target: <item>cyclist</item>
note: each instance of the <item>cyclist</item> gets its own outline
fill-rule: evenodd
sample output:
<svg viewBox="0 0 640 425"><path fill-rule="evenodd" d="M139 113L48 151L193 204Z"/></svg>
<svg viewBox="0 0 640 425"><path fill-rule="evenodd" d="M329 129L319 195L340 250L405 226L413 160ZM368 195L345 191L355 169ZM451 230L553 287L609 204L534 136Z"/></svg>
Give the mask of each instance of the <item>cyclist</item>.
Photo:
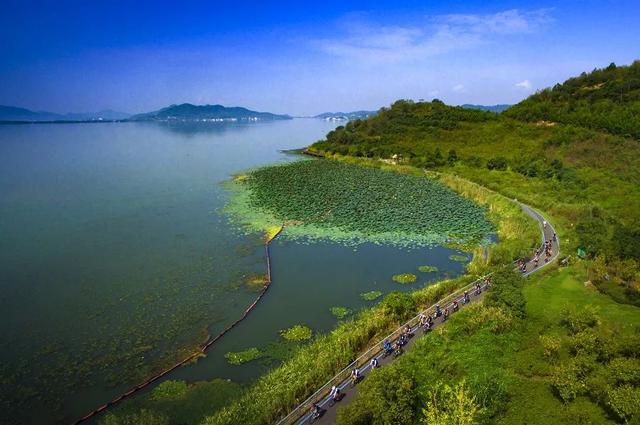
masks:
<svg viewBox="0 0 640 425"><path fill-rule="evenodd" d="M360 378L360 372L358 368L357 367L352 370L351 375L350 377L352 386L355 385Z"/></svg>

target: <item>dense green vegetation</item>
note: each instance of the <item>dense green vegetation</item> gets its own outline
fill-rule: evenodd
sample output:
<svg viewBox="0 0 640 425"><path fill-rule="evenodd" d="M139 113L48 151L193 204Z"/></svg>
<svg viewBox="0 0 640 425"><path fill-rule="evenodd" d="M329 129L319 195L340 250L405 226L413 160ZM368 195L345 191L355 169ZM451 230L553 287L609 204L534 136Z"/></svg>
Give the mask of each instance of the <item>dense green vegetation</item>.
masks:
<svg viewBox="0 0 640 425"><path fill-rule="evenodd" d="M502 272L494 277L494 290L488 293L485 305L475 305L454 315L447 325L417 342L416 346L391 365L373 372L360 384L357 399L339 411L339 424L385 423L408 424L448 415L450 423L527 423L531 424L562 423L599 423L633 421L640 417L640 404L636 403L640 383L639 342L638 329L640 318L635 307L621 305L583 285L584 270L574 268L561 271L551 271L539 282L525 283L516 273ZM443 397L446 403L437 401Z"/></svg>
<svg viewBox="0 0 640 425"><path fill-rule="evenodd" d="M537 122L543 121L551 123L557 122L606 131L611 133L640 139L640 61L636 61L629 66L617 66L613 63L606 68L594 70L590 73L583 73L551 88L540 91L522 102L506 111L505 115L522 120Z"/></svg>
<svg viewBox="0 0 640 425"><path fill-rule="evenodd" d="M454 189L459 176L542 209L555 224L563 242L563 251L572 265L562 272L550 270L542 281L534 276L529 284L507 276L498 276L483 305L462 312L442 329L418 343L417 348L387 370L375 372L363 382L358 399L339 413L340 423L413 423L441 417L465 423L578 423L635 422L640 421L638 367L640 312L631 304L640 305L640 168L638 136L638 62L629 67L598 70L536 95L504 113L466 115L437 101L430 103L398 102L367 121L349 123L309 149L336 159L352 162L355 155L363 161L427 168ZM443 411L441 399L458 401L458 411ZM586 252L586 258L578 259L575 253L578 247ZM534 115L541 111L552 115Z"/></svg>
<svg viewBox="0 0 640 425"><path fill-rule="evenodd" d="M237 186L248 194L235 196L228 210L234 219L258 228L269 222L287 222L284 236L305 238L324 237L356 242L369 241L417 245L451 242L473 244L483 241L493 229L490 222L485 217L486 211L434 180L420 176L387 172L373 167L360 167L336 161L308 160L261 168L251 172L241 179L236 179ZM255 219L258 211L268 218Z"/></svg>
<svg viewBox="0 0 640 425"><path fill-rule="evenodd" d="M447 106L438 101L415 103L408 101L398 101L374 117L361 121L354 121L329 133L326 139L311 146L308 150L339 159L358 157L368 161L425 168L447 176L458 175L510 197L520 199L550 214L565 234L571 251L579 247L583 248L589 257L598 259L589 277L597 287L624 302L640 304L640 279L638 259L640 255L640 143L636 140L569 124L530 123L516 120L507 111L498 114ZM629 67L610 67L565 83L566 87L581 87L591 78L605 83L601 87L636 87L639 66L637 62ZM633 108L631 98L625 99L622 108ZM534 96L513 108L533 102ZM615 116L615 107L609 110ZM571 105L579 101L572 98Z"/></svg>

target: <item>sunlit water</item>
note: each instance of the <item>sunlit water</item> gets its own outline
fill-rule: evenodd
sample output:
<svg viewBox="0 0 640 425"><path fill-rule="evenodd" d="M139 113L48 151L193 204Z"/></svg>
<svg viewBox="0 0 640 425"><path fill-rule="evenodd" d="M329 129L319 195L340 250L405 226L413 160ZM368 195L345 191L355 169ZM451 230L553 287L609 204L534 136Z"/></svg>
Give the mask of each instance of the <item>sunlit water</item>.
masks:
<svg viewBox="0 0 640 425"><path fill-rule="evenodd" d="M45 125L0 125L0 359L0 423L58 423L77 418L147 377L153 371L185 355L177 353L220 331L241 314L257 293L243 282L248 274L264 272L264 254L259 235L243 235L219 213L229 195L221 184L237 172L260 165L295 159L280 150L302 147L318 139L336 125L309 119L245 125L222 124L169 126L146 123ZM278 341L278 330L303 322L318 332L330 330L337 322L328 309L341 305L354 310L373 303L360 299L362 291L410 290L443 276L459 274L463 265L447 259L454 251L444 248L407 250L366 244L356 249L328 242L305 245L279 240L272 245L273 284L266 297L249 318L214 346L203 360L172 373L170 379L200 380L221 377L248 383L269 367L262 361L234 367L227 364L223 354ZM391 281L392 274L414 272L419 265L436 265L441 272L422 275L418 284L401 286Z"/></svg>

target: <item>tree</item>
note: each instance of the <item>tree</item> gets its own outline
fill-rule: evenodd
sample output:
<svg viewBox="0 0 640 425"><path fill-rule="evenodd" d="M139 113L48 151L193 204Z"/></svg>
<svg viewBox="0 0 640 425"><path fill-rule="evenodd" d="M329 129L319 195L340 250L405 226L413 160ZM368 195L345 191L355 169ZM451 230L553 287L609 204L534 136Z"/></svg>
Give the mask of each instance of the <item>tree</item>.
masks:
<svg viewBox="0 0 640 425"><path fill-rule="evenodd" d="M415 381L408 373L400 368L391 366L376 370L367 377L361 385L359 397L344 408L338 410L338 423L346 425L385 424L408 425L416 422L415 418L419 404Z"/></svg>
<svg viewBox="0 0 640 425"><path fill-rule="evenodd" d="M479 411L479 407L474 396L470 392L463 380L457 384L452 389L449 385L440 383L432 390L428 392L427 399L427 406L423 410L423 416L422 423L430 425L470 425L476 423L476 416Z"/></svg>

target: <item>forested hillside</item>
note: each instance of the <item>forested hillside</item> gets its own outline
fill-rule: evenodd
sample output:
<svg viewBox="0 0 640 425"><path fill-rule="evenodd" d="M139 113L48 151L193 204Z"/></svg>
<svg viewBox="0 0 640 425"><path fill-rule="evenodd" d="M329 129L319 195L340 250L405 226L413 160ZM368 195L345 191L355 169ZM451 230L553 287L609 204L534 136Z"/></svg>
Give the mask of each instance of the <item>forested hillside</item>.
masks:
<svg viewBox="0 0 640 425"><path fill-rule="evenodd" d="M589 73L585 73L537 93L505 111L505 115L522 120L534 122L544 121L552 123L556 122L603 130L611 133L640 139L640 61L636 61L629 66L617 66L613 63L604 69L596 69Z"/></svg>
<svg viewBox="0 0 640 425"><path fill-rule="evenodd" d="M600 275L591 277L604 290L621 301L640 304L640 277L637 260L640 256L640 143L632 137L625 137L590 128L595 126L560 123L560 119L543 116L520 121L520 112L493 113L448 106L438 100L417 103L401 100L382 110L377 116L364 120L353 121L330 132L325 139L312 145L309 150L316 153L368 158L458 174L518 199L523 199L558 216L576 237L570 242L573 249L582 248L594 262L594 268ZM553 97L561 98L559 93L582 93L574 99L570 94L565 104L567 111L590 110L590 104L603 105L613 102L618 106L595 106L591 113L596 114L600 122L618 122L621 116L634 115L628 108L637 108L640 83L640 64L636 62L628 67L610 67L577 78L530 98L515 106L513 111L524 111L526 105L535 105L544 93L555 93ZM622 99L613 100L611 93L625 87ZM594 84L600 87L585 94ZM549 99L548 106L557 104ZM634 119L639 120L640 113L636 113ZM549 111L562 110L549 107Z"/></svg>

